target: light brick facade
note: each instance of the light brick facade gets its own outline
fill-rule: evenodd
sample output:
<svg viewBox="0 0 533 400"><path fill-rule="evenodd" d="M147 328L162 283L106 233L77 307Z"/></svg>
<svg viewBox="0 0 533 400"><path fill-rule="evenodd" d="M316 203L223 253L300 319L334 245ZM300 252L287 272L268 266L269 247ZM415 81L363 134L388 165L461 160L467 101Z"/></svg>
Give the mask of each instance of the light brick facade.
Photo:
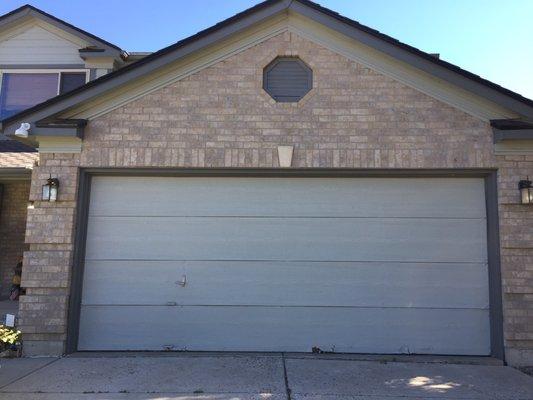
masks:
<svg viewBox="0 0 533 400"><path fill-rule="evenodd" d="M78 167L278 167L277 145L294 145L293 166L329 168L499 168L502 258L505 318L505 343L511 363L521 358L533 362L533 209L518 205L517 183L527 175L533 176L533 156L494 156L491 127L484 122L307 40L287 32L279 35L166 87L146 95L89 122L81 154L41 154L39 167L34 170L31 198L36 201L34 210L30 210L26 238L32 249L26 254L23 280L29 292L21 302L21 328L25 335L26 353L62 353L66 334L68 294L72 260ZM262 90L262 68L279 55L297 55L314 69L314 89L299 104L277 103ZM61 181L60 198L56 204L39 202L40 188L51 172Z"/></svg>

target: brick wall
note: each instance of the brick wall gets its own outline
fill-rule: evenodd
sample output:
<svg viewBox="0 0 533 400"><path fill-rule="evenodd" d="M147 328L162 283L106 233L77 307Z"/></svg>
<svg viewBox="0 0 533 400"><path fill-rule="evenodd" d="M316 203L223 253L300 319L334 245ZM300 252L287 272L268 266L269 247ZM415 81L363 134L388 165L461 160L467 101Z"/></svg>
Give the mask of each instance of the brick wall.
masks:
<svg viewBox="0 0 533 400"><path fill-rule="evenodd" d="M29 181L13 182L3 183L4 190L0 215L0 299L9 296L13 274L13 269L17 263L19 258L28 247L25 243L25 234L27 207L29 195L30 185Z"/></svg>
<svg viewBox="0 0 533 400"><path fill-rule="evenodd" d="M533 207L519 205L518 181L529 176L533 176L533 155L498 156L499 173L500 223L501 257L502 271L504 318L504 334L508 361L515 365L533 365Z"/></svg>
<svg viewBox="0 0 533 400"><path fill-rule="evenodd" d="M512 300L517 290L528 291L531 287L531 253L533 249L530 232L515 223L518 214L531 216L531 211L516 205L517 181L528 171L533 176L531 159L495 158L493 153L492 132L487 123L293 34L283 33L226 60L92 120L87 126L82 154L42 154L40 167L34 171L32 198L37 201L41 185L49 174L59 175L61 183L60 201L53 205L38 203L29 216L27 239L31 244L31 258L23 280L32 284L20 307L28 353L61 353L65 335L69 265L72 259L73 219L77 187L77 167L278 167L276 146L289 144L295 147L293 162L294 167L385 168L500 168L504 262L506 324L506 347L520 350L522 356L533 349L533 339L530 335L533 316L526 311L533 303L530 294L520 292L518 300ZM298 55L314 69L314 88L299 104L277 103L262 90L262 68L278 55ZM511 248L520 242L522 247L517 255ZM52 233L47 225L53 221Z"/></svg>

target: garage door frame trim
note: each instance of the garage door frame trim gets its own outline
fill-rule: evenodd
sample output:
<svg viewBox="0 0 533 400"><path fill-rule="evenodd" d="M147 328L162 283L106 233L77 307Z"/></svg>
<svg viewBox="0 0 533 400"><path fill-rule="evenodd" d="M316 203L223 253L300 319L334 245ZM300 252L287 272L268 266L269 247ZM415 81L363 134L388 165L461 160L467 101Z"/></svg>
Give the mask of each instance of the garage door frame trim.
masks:
<svg viewBox="0 0 533 400"><path fill-rule="evenodd" d="M487 224L487 249L488 253L490 326L491 356L504 361L503 320L498 205L497 178L497 170L493 169L323 169L307 168L301 169L237 168L80 168L79 177L72 274L72 279L69 300L66 353L77 352L81 304L89 203L92 176L122 176L193 177L255 177L342 178L389 178L394 177L403 178L429 177L484 178L485 193Z"/></svg>

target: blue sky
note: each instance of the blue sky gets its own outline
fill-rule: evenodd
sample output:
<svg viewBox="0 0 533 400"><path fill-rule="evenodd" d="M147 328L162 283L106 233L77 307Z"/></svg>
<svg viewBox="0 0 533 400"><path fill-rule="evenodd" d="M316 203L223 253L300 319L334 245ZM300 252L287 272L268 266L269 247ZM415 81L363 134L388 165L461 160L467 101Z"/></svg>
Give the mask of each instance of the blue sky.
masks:
<svg viewBox="0 0 533 400"><path fill-rule="evenodd" d="M322 0L320 4L422 50L441 54L441 58L532 99L533 97L533 4L532 0ZM194 0L33 0L31 4L115 44L128 51L154 51L189 36L257 3L257 0ZM28 2L16 0L1 0L0 13L5 13Z"/></svg>

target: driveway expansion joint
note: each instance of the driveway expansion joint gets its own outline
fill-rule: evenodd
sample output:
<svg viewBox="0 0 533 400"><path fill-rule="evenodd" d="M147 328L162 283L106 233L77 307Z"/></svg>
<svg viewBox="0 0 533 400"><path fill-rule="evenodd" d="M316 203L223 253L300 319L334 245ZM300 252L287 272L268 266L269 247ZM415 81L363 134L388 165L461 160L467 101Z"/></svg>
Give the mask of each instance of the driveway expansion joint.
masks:
<svg viewBox="0 0 533 400"><path fill-rule="evenodd" d="M53 359L49 362L42 365L22 375L15 378L7 383L0 386L0 390L1 390L10 385L16 382L29 376L34 373L35 373L44 368L60 360L63 357L60 357Z"/></svg>

